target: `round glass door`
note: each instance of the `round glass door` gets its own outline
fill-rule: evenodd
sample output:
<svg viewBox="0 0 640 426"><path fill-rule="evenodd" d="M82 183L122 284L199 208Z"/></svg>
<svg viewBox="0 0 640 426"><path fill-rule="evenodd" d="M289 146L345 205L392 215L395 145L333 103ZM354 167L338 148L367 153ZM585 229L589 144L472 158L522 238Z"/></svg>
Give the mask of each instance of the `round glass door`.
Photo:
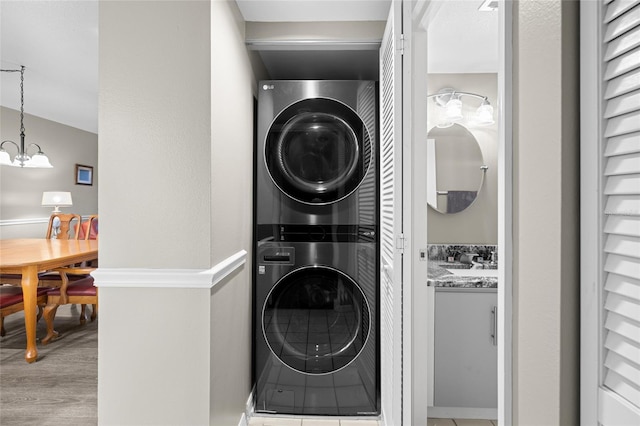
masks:
<svg viewBox="0 0 640 426"><path fill-rule="evenodd" d="M363 122L353 110L340 102L328 99L306 99L290 106L277 116L270 128L265 145L265 158L267 168L273 181L285 194L298 201L309 204L328 204L339 200L347 196L357 189L368 169L371 156L370 138Z"/></svg>
<svg viewBox="0 0 640 426"><path fill-rule="evenodd" d="M265 301L262 318L264 336L272 352L285 364L297 371L310 374L325 374L341 369L357 357L364 346L369 334L370 321L368 304L363 293L354 281L345 274L332 268L315 266L296 270L282 278L273 288Z"/></svg>

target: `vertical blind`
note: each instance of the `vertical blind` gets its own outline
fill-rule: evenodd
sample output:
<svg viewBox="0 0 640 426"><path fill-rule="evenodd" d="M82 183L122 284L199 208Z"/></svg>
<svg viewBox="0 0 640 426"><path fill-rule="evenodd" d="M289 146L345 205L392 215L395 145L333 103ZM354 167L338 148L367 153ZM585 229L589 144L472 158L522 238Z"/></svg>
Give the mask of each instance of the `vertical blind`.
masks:
<svg viewBox="0 0 640 426"><path fill-rule="evenodd" d="M603 69L604 143L603 162L604 248L603 329L603 354L602 385L640 410L640 0L615 0L603 2Z"/></svg>

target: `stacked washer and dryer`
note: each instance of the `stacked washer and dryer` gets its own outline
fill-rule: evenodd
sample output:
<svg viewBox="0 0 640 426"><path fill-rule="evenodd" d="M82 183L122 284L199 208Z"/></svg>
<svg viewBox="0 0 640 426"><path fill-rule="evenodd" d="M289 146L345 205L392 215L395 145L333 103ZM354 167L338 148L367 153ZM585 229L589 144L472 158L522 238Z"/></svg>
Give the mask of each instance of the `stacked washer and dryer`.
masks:
<svg viewBox="0 0 640 426"><path fill-rule="evenodd" d="M377 89L374 81L262 81L259 88L257 133L255 254L254 307L254 352L255 412L276 414L366 416L379 414L379 320L377 147Z"/></svg>

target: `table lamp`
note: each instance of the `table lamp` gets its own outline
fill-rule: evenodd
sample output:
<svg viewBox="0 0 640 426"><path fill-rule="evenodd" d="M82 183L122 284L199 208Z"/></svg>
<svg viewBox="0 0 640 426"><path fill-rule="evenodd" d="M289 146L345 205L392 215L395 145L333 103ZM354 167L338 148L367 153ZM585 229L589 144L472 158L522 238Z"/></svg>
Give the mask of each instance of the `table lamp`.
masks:
<svg viewBox="0 0 640 426"><path fill-rule="evenodd" d="M51 214L61 213L59 207L67 207L72 206L72 200L71 193L69 192L49 191L51 192L43 192L42 202L42 206L51 206L55 207Z"/></svg>

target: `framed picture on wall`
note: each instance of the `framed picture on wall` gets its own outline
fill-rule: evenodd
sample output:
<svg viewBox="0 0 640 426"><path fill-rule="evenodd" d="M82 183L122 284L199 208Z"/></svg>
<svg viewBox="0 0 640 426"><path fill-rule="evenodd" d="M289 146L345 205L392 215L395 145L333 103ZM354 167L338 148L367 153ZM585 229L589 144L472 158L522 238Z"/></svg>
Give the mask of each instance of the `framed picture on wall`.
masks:
<svg viewBox="0 0 640 426"><path fill-rule="evenodd" d="M93 185L93 167L84 165L76 164L75 167L75 183L79 185Z"/></svg>

